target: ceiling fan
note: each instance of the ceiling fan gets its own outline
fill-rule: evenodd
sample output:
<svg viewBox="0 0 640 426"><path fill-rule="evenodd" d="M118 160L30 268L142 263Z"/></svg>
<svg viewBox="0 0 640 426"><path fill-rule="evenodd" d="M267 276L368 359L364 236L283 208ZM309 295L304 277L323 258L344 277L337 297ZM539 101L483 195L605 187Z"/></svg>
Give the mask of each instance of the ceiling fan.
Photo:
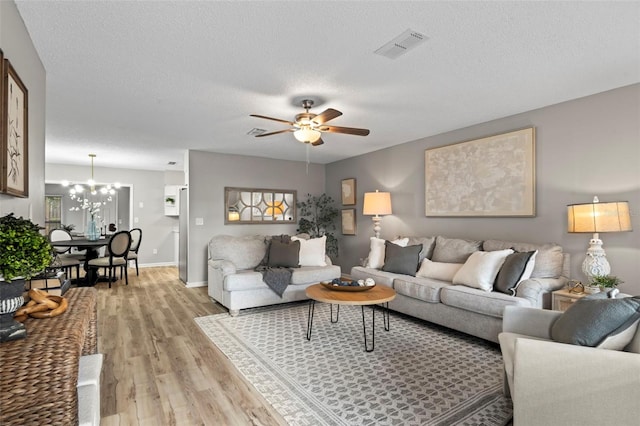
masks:
<svg viewBox="0 0 640 426"><path fill-rule="evenodd" d="M321 137L321 132L334 133L340 133L353 135L366 136L371 132L367 129L333 126L324 124L329 121L342 115L340 111L330 108L317 115L309 112L309 110L314 104L313 100L302 100L302 106L306 112L295 115L295 121L291 121L254 114L250 114L250 116L284 123L293 126L288 129L265 133L257 135L255 137L262 137L289 132L293 132L296 139L301 142L310 144L314 146L322 145L324 142Z"/></svg>

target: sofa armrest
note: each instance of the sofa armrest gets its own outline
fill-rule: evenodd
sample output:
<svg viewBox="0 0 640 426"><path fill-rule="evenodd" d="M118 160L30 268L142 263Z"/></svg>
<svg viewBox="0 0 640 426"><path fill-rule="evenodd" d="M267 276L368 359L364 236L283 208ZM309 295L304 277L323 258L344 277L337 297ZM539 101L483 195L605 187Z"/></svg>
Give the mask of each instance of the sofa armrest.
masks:
<svg viewBox="0 0 640 426"><path fill-rule="evenodd" d="M561 316L563 312L557 311L553 311L536 308L513 306L506 306L503 315L503 332L507 332L525 335L537 338L547 339L551 339L550 333L551 327L557 318Z"/></svg>
<svg viewBox="0 0 640 426"><path fill-rule="evenodd" d="M514 406L514 423L519 426L549 424L602 425L635 425L640 417L640 358L637 354L527 339L517 339L514 357L514 388L512 395Z"/></svg>
<svg viewBox="0 0 640 426"><path fill-rule="evenodd" d="M543 308L544 307L550 307L550 294L546 297L544 296L554 291L563 288L569 280L566 277L562 276L557 278L531 278L523 281L516 287L516 296L530 300L533 307Z"/></svg>
<svg viewBox="0 0 640 426"><path fill-rule="evenodd" d="M236 273L237 269L233 262L226 260L215 260L211 259L208 263L212 268L221 270L223 276L224 276Z"/></svg>

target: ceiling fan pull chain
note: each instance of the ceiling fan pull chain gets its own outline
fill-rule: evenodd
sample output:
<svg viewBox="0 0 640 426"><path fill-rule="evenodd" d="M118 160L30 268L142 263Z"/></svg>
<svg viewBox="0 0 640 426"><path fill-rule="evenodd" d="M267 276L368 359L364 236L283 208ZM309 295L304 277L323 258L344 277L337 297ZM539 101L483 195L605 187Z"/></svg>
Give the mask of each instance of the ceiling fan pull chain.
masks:
<svg viewBox="0 0 640 426"><path fill-rule="evenodd" d="M306 148L306 173L308 176L309 170L309 156L310 144L305 144Z"/></svg>

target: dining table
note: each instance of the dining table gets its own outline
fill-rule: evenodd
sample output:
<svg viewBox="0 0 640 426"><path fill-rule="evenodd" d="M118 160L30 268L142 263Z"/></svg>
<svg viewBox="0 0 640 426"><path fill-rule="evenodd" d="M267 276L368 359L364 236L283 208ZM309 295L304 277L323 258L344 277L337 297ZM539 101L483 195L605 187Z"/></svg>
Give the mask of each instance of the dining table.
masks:
<svg viewBox="0 0 640 426"><path fill-rule="evenodd" d="M57 247L62 247L77 248L79 251L86 250L84 265L85 275L83 278L79 278L75 284L79 287L85 287L94 286L100 278L97 268L90 268L88 262L93 259L99 257L98 250L102 247L108 245L109 239L105 238L101 238L97 240L91 240L84 238L77 239L65 240L51 242L51 245Z"/></svg>

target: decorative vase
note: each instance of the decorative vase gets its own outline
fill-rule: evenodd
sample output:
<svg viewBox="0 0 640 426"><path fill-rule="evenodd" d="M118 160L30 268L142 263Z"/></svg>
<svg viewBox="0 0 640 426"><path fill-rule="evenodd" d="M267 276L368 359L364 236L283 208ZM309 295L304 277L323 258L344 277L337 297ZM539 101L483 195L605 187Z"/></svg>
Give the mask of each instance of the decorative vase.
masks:
<svg viewBox="0 0 640 426"><path fill-rule="evenodd" d="M92 217L87 224L86 236L87 240L92 241L97 241L100 237L100 231L95 220Z"/></svg>
<svg viewBox="0 0 640 426"><path fill-rule="evenodd" d="M15 340L27 337L25 327L22 323L18 322L13 319L14 314L24 303L23 294L25 290L25 279L19 278L10 281L0 281L0 342Z"/></svg>

